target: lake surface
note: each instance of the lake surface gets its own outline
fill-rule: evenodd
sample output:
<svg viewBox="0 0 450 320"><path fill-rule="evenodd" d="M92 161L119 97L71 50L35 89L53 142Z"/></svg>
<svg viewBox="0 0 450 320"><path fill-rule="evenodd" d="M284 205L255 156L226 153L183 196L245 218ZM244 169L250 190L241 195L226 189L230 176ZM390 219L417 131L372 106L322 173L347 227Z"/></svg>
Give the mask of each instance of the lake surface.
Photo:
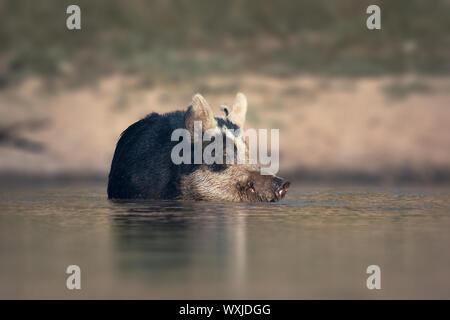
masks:
<svg viewBox="0 0 450 320"><path fill-rule="evenodd" d="M79 184L57 185L2 186L0 192L0 298L107 298L242 299L364 298L369 299L450 298L450 189L423 188L311 187L291 188L283 202L264 204L189 202L174 201L114 202L106 200L105 185ZM66 285L66 267L77 264L81 269L81 290L67 290ZM368 265L378 265L381 269L381 290L368 290L366 285Z"/></svg>

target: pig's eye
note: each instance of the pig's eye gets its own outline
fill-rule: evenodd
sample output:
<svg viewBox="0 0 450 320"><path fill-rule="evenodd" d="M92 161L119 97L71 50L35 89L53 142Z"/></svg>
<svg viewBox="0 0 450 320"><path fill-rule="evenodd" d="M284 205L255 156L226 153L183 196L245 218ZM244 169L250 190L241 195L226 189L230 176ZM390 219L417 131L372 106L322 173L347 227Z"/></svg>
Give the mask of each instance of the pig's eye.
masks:
<svg viewBox="0 0 450 320"><path fill-rule="evenodd" d="M253 182L249 182L247 183L247 187L249 191L249 192L254 193L255 191L254 187Z"/></svg>

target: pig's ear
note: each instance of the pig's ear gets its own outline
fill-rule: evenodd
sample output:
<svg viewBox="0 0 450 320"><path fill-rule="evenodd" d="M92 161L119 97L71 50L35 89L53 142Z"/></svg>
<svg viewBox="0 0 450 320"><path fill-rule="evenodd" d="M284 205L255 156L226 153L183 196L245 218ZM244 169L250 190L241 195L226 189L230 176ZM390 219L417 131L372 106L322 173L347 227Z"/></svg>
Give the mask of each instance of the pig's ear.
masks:
<svg viewBox="0 0 450 320"><path fill-rule="evenodd" d="M204 98L204 97L199 94L195 94L193 98L192 104L188 109L185 116L185 126L193 135L194 129L194 121L201 121L202 131L206 131L206 130L217 127L217 123L214 117L212 110Z"/></svg>
<svg viewBox="0 0 450 320"><path fill-rule="evenodd" d="M246 96L242 93L238 93L237 95L231 111L227 117L230 121L237 125L238 127L243 128L245 121L247 109L247 100Z"/></svg>

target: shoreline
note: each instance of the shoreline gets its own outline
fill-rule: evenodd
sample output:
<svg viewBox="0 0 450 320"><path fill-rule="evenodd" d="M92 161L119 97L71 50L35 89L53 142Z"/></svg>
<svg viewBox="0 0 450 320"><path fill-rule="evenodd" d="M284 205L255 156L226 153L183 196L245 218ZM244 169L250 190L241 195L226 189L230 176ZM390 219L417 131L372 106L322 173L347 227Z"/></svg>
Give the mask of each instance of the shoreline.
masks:
<svg viewBox="0 0 450 320"><path fill-rule="evenodd" d="M446 187L450 186L450 170L444 170L440 169L430 170L427 175L415 173L407 169L391 172L390 174L382 173L373 173L361 171L354 171L336 170L330 171L299 169L279 172L279 175L288 179L292 184L300 186L363 186L386 187L400 187L404 186L413 187L421 186L428 187ZM31 186L40 184L61 185L69 184L70 185L84 184L97 185L105 185L105 189L108 182L108 173L100 172L63 172L51 174L28 173L12 172L0 172L0 187L16 185L20 186L27 185Z"/></svg>

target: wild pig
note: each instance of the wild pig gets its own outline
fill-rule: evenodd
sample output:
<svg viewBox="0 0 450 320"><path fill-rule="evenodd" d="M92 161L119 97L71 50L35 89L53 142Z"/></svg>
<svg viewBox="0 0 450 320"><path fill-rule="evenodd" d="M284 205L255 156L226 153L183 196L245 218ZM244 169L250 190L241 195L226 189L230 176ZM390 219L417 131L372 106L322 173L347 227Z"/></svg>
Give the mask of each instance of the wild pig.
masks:
<svg viewBox="0 0 450 320"><path fill-rule="evenodd" d="M234 150L243 150L245 155L248 156L248 147L245 139L235 133L237 129L243 128L247 110L247 100L244 94L239 93L231 110L224 108L225 118L214 117L212 110L204 98L198 94L193 97L192 104L184 111L178 111L161 115L153 113L133 124L123 132L117 144L111 166L107 191L109 199L173 199L223 201L246 201L259 202L278 201L284 197L290 184L288 181L274 175L261 175L260 165L245 163L230 163L226 162L209 164L192 162L175 164L170 154L178 142L171 139L174 129L185 129L194 137L196 124L200 122L202 132L208 131L222 135L225 142L232 143ZM200 148L208 148L208 142L202 142ZM227 154L227 150L222 150L225 157ZM192 151L196 147L192 144Z"/></svg>

